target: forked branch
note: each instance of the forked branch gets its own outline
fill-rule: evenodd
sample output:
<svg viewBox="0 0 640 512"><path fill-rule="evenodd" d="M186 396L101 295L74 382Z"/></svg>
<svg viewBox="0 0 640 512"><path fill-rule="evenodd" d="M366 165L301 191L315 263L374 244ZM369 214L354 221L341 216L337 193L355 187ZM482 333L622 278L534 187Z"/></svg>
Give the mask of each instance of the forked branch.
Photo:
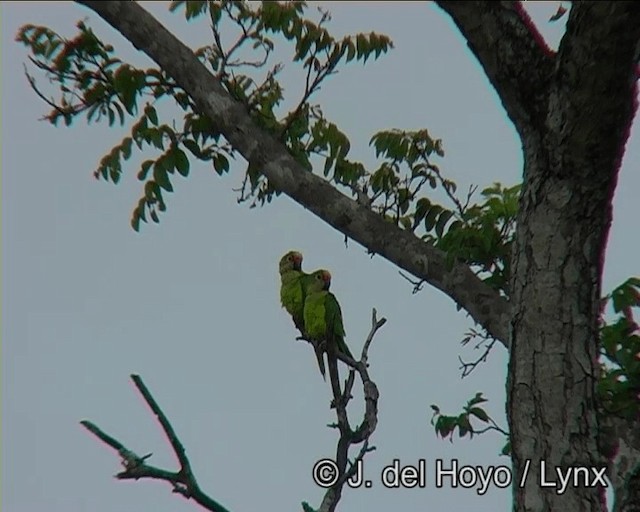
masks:
<svg viewBox="0 0 640 512"><path fill-rule="evenodd" d="M376 448L369 445L369 440L377 425L378 417L378 410L377 406L379 395L377 386L371 379L368 372L368 353L375 334L386 322L385 318L377 319L377 311L373 308L370 334L365 341L359 361L355 361L341 353L329 353L328 362L330 378L333 396L332 407L336 408L337 423L331 426L338 429L340 435L337 445L335 462L338 468L339 477L335 484L326 491L319 512L333 512L339 501L344 484L356 473L359 463L367 452L372 451ZM352 429L348 419L347 408L348 403L351 398L356 372L362 381L365 406L362 422L356 429ZM337 363L338 358L351 368L342 390ZM353 461L348 460L350 446L363 444Z"/></svg>
<svg viewBox="0 0 640 512"><path fill-rule="evenodd" d="M151 454L140 456L126 447L120 442L107 434L90 421L84 420L80 422L86 429L97 437L103 442L118 452L122 460L124 470L114 476L121 480L146 478L168 482L172 485L174 492L194 501L211 512L229 512L229 510L201 490L193 473L185 450L168 419L143 382L139 375L131 375L134 384L158 420L180 464L180 470L174 472L156 467L146 463Z"/></svg>
<svg viewBox="0 0 640 512"><path fill-rule="evenodd" d="M358 464L367 452L376 449L369 446L369 439L377 426L377 404L379 393L376 385L370 378L367 367L368 352L375 334L387 321L383 318L378 321L375 308L372 313L372 328L364 344L360 360L356 361L342 355L329 358L330 373L336 411L338 418L337 428L341 431L337 446L336 461L340 476L336 483L325 493L320 510L322 512L333 512L340 498L342 489L347 480L355 474ZM180 467L178 471L172 471L156 467L146 462L152 454L140 456L90 421L84 420L80 422L86 429L108 446L117 451L122 460L123 470L114 476L118 479L124 480L145 478L169 482L172 486L174 492L194 501L210 512L230 512L226 508L201 490L192 469L184 447L169 420L139 375L133 374L130 378L157 419L176 456ZM356 371L362 380L365 400L365 410L362 423L354 430L350 427L346 407L350 399ZM337 369L337 358L343 360L351 369L342 392ZM349 447L358 444L363 444L353 462L348 461Z"/></svg>

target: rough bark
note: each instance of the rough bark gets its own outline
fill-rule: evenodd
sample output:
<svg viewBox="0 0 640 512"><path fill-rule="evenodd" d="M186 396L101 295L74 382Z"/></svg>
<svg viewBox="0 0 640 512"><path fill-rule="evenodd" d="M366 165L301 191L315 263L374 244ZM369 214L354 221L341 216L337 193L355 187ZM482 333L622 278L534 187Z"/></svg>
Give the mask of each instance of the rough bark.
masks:
<svg viewBox="0 0 640 512"><path fill-rule="evenodd" d="M469 268L461 264L448 271L443 254L408 232L390 224L313 174L304 172L278 141L252 124L245 109L232 99L186 46L134 2L79 2L91 8L171 75L246 159L259 165L273 185L344 234L451 296L494 336L511 348L508 385L508 405L515 475L515 511L594 511L603 509L601 489L570 486L563 495L540 487L539 463L544 460L551 469L606 464L599 447L595 399L597 324L602 262L611 216L611 202L623 149L634 108L636 69L640 47L640 4L629 2L574 3L558 54L549 52L516 2L439 2L457 24L499 95L522 140L525 161L524 180L514 256L512 298L509 303L475 277ZM609 460L609 470L620 484L618 494L629 502L637 495L637 467L625 469ZM638 464L640 452L628 426L611 430L625 445L626 460ZM517 484L527 461L531 461L530 474L522 487Z"/></svg>
<svg viewBox="0 0 640 512"><path fill-rule="evenodd" d="M514 486L516 511L593 511L605 509L601 486L572 485L561 495L554 488L541 489L541 462L556 481L555 468L598 468L607 463L599 451L599 430L594 393L597 370L598 318L602 264L611 217L611 203L620 162L634 110L636 70L640 37L640 6L627 2L574 3L568 19L567 30L557 55L550 54L514 2L503 2L480 6L480 2L440 2L459 27L497 91L522 140L525 165L513 265L511 343L508 385L508 412L516 482L528 470L524 486ZM629 494L632 478L619 488ZM631 431L618 432L627 438Z"/></svg>

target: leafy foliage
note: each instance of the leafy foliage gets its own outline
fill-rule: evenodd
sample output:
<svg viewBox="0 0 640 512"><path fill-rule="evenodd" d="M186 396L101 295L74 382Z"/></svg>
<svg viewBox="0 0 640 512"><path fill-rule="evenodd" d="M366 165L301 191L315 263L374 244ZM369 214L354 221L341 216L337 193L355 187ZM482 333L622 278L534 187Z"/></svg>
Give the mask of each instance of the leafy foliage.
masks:
<svg viewBox="0 0 640 512"><path fill-rule="evenodd" d="M455 416L443 415L437 405L430 405L434 412L430 422L435 428L436 434L444 439L449 438L452 443L457 428L459 438L467 436L472 439L474 435L485 433L489 431L496 431L508 437L507 433L499 427L480 404L488 401L483 396L480 392L467 402L460 414ZM502 455L508 455L510 451L507 438L507 443L502 451ZM472 421L475 423L479 422L485 425L480 428L476 428L472 425Z"/></svg>
<svg viewBox="0 0 640 512"><path fill-rule="evenodd" d="M600 351L601 355L601 373L597 389L602 409L608 413L631 419L640 417L640 326L634 321L633 310L640 307L640 278L632 277L613 290L612 293L603 298L603 310L609 302L617 316L613 322L608 324L603 321L601 327Z"/></svg>
<svg viewBox="0 0 640 512"><path fill-rule="evenodd" d="M436 246L445 251L450 257L454 257L467 263L473 268L478 268L486 283L508 295L508 288L511 275L510 262L515 231L521 185L516 185L508 188L496 183L480 192L484 201L463 209L459 214L458 223L452 223L447 233L436 242ZM438 223L442 222L440 217Z"/></svg>
<svg viewBox="0 0 640 512"><path fill-rule="evenodd" d="M433 159L444 157L442 140L433 138L426 129L414 131L386 130L374 134L370 142L381 165L369 171L362 163L349 159L350 140L337 126L325 117L320 107L309 100L327 78L337 72L339 65L379 57L393 47L388 37L372 33L334 38L326 28L332 17L320 9L317 23L306 16L307 7L304 2L263 2L259 4L227 1L221 2L171 2L171 11L183 9L186 20L193 21L206 17L211 26L213 42L194 51L233 97L244 104L256 123L279 138L306 171L313 172L312 157L321 159L323 175L391 222L411 230L446 251L452 259L469 263L489 284L505 292L509 277L509 258L519 187L501 188L498 184L482 192L483 202L470 206L471 189L464 204L455 194L457 185L443 176ZM53 108L45 118L55 125L62 118L67 126L83 114L89 123L107 120L109 124L130 125L130 132L100 161L94 176L118 184L123 172L123 163L131 157L134 149L156 151L156 155L143 161L136 176L143 185L143 194L132 214L132 228L139 230L141 220L159 222L159 212L166 211L166 194L174 191L175 173L187 178L191 168L191 158L210 163L219 176L228 173L237 154L207 117L199 113L186 92L160 69L138 69L115 57L113 47L102 42L84 22L79 22L77 36L68 41L46 27L23 26L16 38L32 51L31 61L57 88L58 99L49 99L37 88L35 79L28 75L32 87ZM270 57L276 45L276 37L293 47L293 65L301 66L306 80L299 101L289 112L282 112L283 90L276 78L283 68L282 64L270 65ZM275 192L256 165L247 165L238 201L252 200L251 207L271 201ZM451 209L436 203L423 188L442 189L451 202ZM166 122L161 117L172 109L179 114Z"/></svg>
<svg viewBox="0 0 640 512"><path fill-rule="evenodd" d="M230 94L245 105L257 123L281 139L295 158L311 172L309 155L315 152L326 157L325 174L337 182L352 181L362 173L362 166L346 161L349 145L345 135L324 118L319 107L310 104L309 100L327 77L337 72L338 64L377 58L393 46L386 36L370 33L335 39L324 27L331 17L323 11L317 23L305 17L305 2L263 2L258 6L248 2L223 1L219 2L172 2L171 11L184 7L186 20L192 20L208 14L214 43L195 50L195 54L208 66ZM162 152L158 157L144 162L137 176L144 184L144 193L133 213L131 226L138 231L140 219L146 222L146 212L158 223L158 211L166 210L164 193L173 191L172 176L175 171L186 177L190 167L185 151L198 160L210 161L218 175L228 173L235 152L207 118L198 113L188 95L160 69L138 69L114 57L112 46L103 43L84 22L79 22L77 36L68 41L46 27L28 25L21 28L16 38L32 51L31 61L58 89L58 100L49 99L37 88L35 79L28 75L31 86L53 109L45 118L55 125L62 118L68 127L80 114L86 113L88 123L99 122L106 116L111 127L118 120L122 126L129 119L134 118L130 135L101 160L94 176L117 183L122 174L122 161L131 157L131 140L141 151L146 144ZM275 46L275 34L294 45L293 63L302 67L307 76L301 99L293 110L280 116L276 113L283 99L282 89L276 78L283 67L279 64L270 67L269 58ZM253 205L270 201L275 192L257 169L248 165L239 200L255 199ZM180 130L174 127L175 123L161 123L155 106L161 100L169 98L183 112ZM234 41L228 46L223 45L223 27L235 27ZM268 70L263 80L254 76L262 69Z"/></svg>

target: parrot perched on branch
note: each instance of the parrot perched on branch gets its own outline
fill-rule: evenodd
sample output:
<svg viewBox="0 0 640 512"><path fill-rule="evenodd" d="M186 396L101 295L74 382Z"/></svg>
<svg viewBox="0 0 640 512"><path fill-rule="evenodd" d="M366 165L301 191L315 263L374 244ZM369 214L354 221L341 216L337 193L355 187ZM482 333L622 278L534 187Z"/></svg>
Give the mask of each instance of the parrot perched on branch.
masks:
<svg viewBox="0 0 640 512"><path fill-rule="evenodd" d="M280 296L282 305L291 316L296 326L303 336L306 336L303 313L307 285L313 279L311 274L304 273L301 269L303 258L302 254L297 251L290 251L281 258L279 265L279 271L281 278ZM325 373L326 373L322 351L317 344L312 342L320 371L326 381Z"/></svg>
<svg viewBox="0 0 640 512"><path fill-rule="evenodd" d="M310 339L318 342L324 340L338 351L354 359L344 339L345 334L340 306L336 298L329 290L331 282L331 274L326 270L319 270L312 273L306 287L306 294L303 313L306 334Z"/></svg>
<svg viewBox="0 0 640 512"><path fill-rule="evenodd" d="M303 308L304 304L303 278L308 275L301 271L303 256L299 251L289 251L280 259L279 266L279 271L281 279L280 297L282 305L291 316L296 326L300 332L304 334Z"/></svg>

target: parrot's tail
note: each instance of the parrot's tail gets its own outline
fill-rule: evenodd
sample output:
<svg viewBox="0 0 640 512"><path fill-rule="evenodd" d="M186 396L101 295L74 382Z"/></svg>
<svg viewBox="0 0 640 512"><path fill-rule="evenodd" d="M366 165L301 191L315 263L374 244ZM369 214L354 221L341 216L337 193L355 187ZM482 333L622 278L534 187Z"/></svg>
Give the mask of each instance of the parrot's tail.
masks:
<svg viewBox="0 0 640 512"><path fill-rule="evenodd" d="M323 351L321 347L319 342L314 342L313 345L320 372L322 375L324 380L326 381L326 375L325 364L323 355Z"/></svg>

